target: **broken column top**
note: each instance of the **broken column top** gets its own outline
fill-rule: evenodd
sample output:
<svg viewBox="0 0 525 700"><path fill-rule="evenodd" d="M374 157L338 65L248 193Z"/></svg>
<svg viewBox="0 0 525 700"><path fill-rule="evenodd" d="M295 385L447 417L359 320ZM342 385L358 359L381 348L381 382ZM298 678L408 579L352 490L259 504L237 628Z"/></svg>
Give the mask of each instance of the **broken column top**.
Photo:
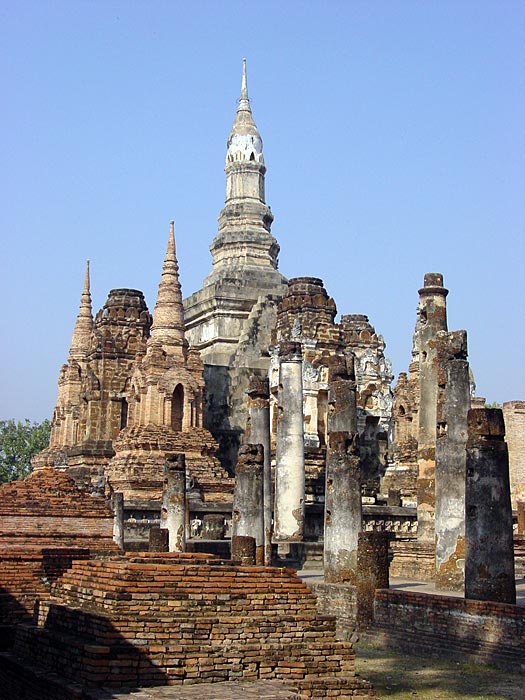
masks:
<svg viewBox="0 0 525 700"><path fill-rule="evenodd" d="M246 444L241 446L238 453L238 459L236 469L236 473L240 470L245 470L256 469L262 465L264 460L264 454L263 445L259 444Z"/></svg>
<svg viewBox="0 0 525 700"><path fill-rule="evenodd" d="M467 346L467 332L464 330L459 330L455 331L438 331L433 342L437 350L439 358L443 360L448 359L466 359L468 355Z"/></svg>
<svg viewBox="0 0 525 700"><path fill-rule="evenodd" d="M424 276L424 286L419 291L419 295L430 294L440 294L446 297L449 290L443 287L443 277L442 273L426 273Z"/></svg>
<svg viewBox="0 0 525 700"><path fill-rule="evenodd" d="M289 341L284 341L279 344L279 356L281 360L286 361L302 361L302 348L301 343L297 342Z"/></svg>
<svg viewBox="0 0 525 700"><path fill-rule="evenodd" d="M474 444L491 440L502 441L505 434L505 427L502 409L497 408L471 408L468 412L468 438L469 444Z"/></svg>
<svg viewBox="0 0 525 700"><path fill-rule="evenodd" d="M261 378L255 375L253 375L250 379L249 387L247 392L249 396L253 398L258 397L269 398L269 378Z"/></svg>
<svg viewBox="0 0 525 700"><path fill-rule="evenodd" d="M165 467L167 471L185 471L185 453L175 453L168 456L167 455Z"/></svg>
<svg viewBox="0 0 525 700"><path fill-rule="evenodd" d="M354 364L352 355L344 356L336 355L329 358L329 381L348 380L350 381L355 380L355 375Z"/></svg>

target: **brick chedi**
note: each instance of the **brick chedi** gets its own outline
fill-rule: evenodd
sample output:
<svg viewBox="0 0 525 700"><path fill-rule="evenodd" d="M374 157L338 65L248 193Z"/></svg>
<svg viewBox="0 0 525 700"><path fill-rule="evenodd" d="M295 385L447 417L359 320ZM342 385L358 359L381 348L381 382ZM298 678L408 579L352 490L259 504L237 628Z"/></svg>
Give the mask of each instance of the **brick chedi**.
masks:
<svg viewBox="0 0 525 700"><path fill-rule="evenodd" d="M393 440L390 449L390 460L382 481L382 491L387 494L390 488L399 490L402 497L406 500L415 504L416 500L416 484L418 472L417 455L418 442L419 378L419 354L420 340L419 336L420 318L419 313L416 318L415 330L413 336L411 361L408 368L408 373L400 373L393 392L394 399L392 408Z"/></svg>
<svg viewBox="0 0 525 700"><path fill-rule="evenodd" d="M166 456L170 454L184 454L189 475L193 480L202 500L231 501L233 490L233 480L229 478L213 455L217 443L202 425L202 408L204 384L202 363L198 351L189 347L185 336L181 290L175 249L174 228L172 222L150 337L147 341L145 354L137 360L131 375L126 395L128 407L127 425L122 428L113 444L115 455L108 467L108 477L114 490L123 493L125 500L132 504L161 500Z"/></svg>
<svg viewBox="0 0 525 700"><path fill-rule="evenodd" d="M103 307L92 320L88 269L68 360L60 372L57 404L54 413L49 447L32 461L36 469L46 466L66 466L78 481L87 485L98 480L100 470L105 468L114 453L112 443L127 420L128 410L127 394L130 384L130 378L136 361L145 351L152 321L141 291L129 289L116 289L111 291Z"/></svg>
<svg viewBox="0 0 525 700"><path fill-rule="evenodd" d="M384 355L385 343L363 315L343 315L340 325L335 322L337 311L335 302L328 294L321 279L310 277L299 277L289 280L287 293L279 305L276 325L272 340L274 347L270 372L270 382L273 394L272 409L273 414L272 425L275 436L276 396L279 379L278 345L289 341L301 343L303 362L303 391L307 502L322 500L324 492L324 470L326 447L328 440L328 373L333 358L346 358L355 367L357 423L362 479L378 479L385 456L392 401L391 382L391 365Z"/></svg>
<svg viewBox="0 0 525 700"><path fill-rule="evenodd" d="M114 492L123 493L126 507L155 502L160 506L166 455L185 453L189 474L195 486L194 493L203 501L232 501L233 483L214 456L217 444L210 433L203 427L203 366L198 351L190 348L185 338L182 301L172 223L153 321L140 291L128 289L112 290L104 307L92 318L88 268L67 364L61 370L57 403L52 424L50 446L33 460L36 470L48 466L67 468L79 483L92 487L108 479Z"/></svg>
<svg viewBox="0 0 525 700"><path fill-rule="evenodd" d="M302 357L304 428L304 440L306 479L306 503L322 500L324 492L325 454L327 441L328 379L330 360L337 355L343 355L344 347L341 340L339 328L334 322L337 311L334 300L328 295L321 279L310 277L299 277L289 280L287 293L279 305L277 321L272 340L272 356L270 370L272 441L275 449L278 432L278 395L281 378L280 346L292 343L298 344Z"/></svg>

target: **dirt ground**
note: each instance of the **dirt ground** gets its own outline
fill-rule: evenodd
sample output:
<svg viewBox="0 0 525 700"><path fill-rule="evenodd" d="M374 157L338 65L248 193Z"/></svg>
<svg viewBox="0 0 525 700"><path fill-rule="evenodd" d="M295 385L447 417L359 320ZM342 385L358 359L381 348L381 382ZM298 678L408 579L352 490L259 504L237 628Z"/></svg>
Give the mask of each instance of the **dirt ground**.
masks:
<svg viewBox="0 0 525 700"><path fill-rule="evenodd" d="M379 700L525 700L525 674L515 674L485 666L474 664L466 664L385 652L371 645L360 642L355 645L356 653L356 669L360 676L370 681L374 686Z"/></svg>

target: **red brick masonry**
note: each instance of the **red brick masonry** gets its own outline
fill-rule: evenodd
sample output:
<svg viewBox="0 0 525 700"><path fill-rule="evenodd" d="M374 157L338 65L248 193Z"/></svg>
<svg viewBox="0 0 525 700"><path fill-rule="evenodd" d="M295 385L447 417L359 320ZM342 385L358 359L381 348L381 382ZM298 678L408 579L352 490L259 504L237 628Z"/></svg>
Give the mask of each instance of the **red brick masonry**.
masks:
<svg viewBox="0 0 525 700"><path fill-rule="evenodd" d="M376 639L391 647L395 646L409 652L439 656L453 656L459 661L469 660L491 664L517 672L525 672L525 608L520 606L392 590L377 590L375 598L375 618L372 633Z"/></svg>
<svg viewBox="0 0 525 700"><path fill-rule="evenodd" d="M335 640L335 618L318 614L315 596L291 570L266 567L238 567L206 555L124 555L105 560L77 561L52 587L53 598L40 602L37 626L19 625L12 654L0 664L0 680L3 684L14 682L13 660L16 656L20 665L31 665L38 658L38 665L86 688L105 686L117 687L209 683L230 680L254 681L276 679L288 683L305 697L369 699L376 696L368 683L355 676L353 650L350 644Z"/></svg>

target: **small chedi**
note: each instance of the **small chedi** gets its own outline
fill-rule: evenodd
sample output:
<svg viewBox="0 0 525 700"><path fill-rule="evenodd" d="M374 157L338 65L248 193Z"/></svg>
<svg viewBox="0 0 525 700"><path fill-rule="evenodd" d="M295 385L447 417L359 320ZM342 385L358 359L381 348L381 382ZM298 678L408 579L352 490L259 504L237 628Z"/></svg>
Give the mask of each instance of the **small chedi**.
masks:
<svg viewBox="0 0 525 700"><path fill-rule="evenodd" d="M111 489L123 494L127 511L161 503L165 457L171 453L185 453L194 498L199 502L231 500L232 480L214 456L217 445L211 434L203 427L203 367L198 351L190 348L185 337L181 292L172 222L154 316L149 314L141 292L127 289L112 290L104 307L92 320L88 269L68 361L61 371L57 404L52 424L50 446L33 461L36 470L46 466L65 468L81 483L91 487L108 482Z"/></svg>

